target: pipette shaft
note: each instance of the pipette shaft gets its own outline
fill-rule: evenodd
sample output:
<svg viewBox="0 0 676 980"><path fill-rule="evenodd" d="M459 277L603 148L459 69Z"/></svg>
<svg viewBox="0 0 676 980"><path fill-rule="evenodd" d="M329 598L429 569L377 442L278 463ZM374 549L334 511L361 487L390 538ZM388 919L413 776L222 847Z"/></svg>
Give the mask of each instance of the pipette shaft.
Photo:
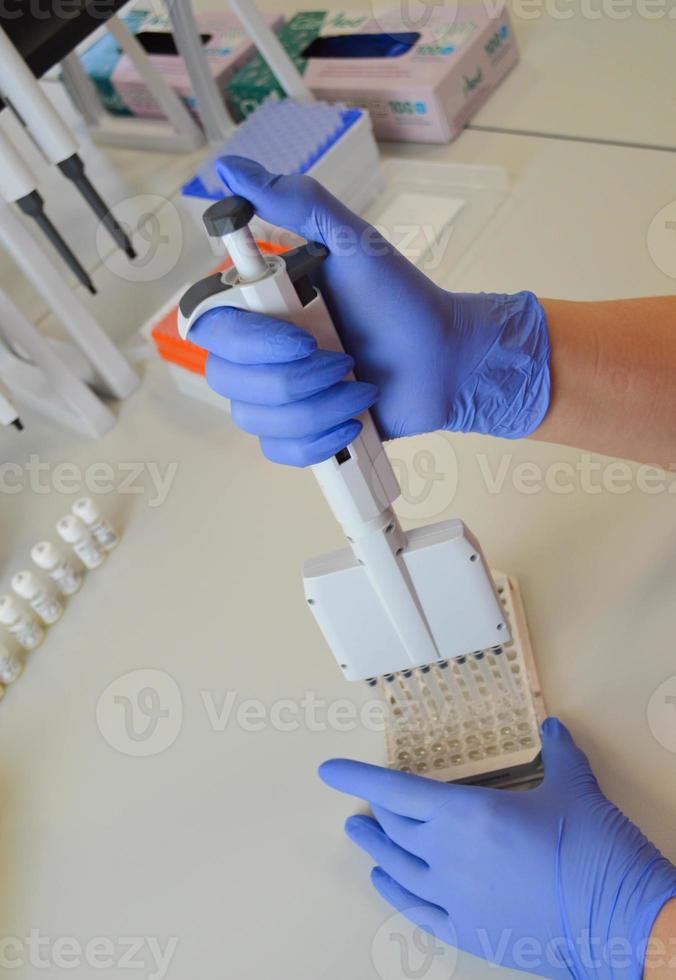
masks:
<svg viewBox="0 0 676 980"><path fill-rule="evenodd" d="M68 245L53 224L45 212L43 200L37 191L16 201L17 206L21 209L23 213L32 218L52 245L64 262L71 270L82 285L92 294L96 294L96 289L90 277Z"/></svg>
<svg viewBox="0 0 676 980"><path fill-rule="evenodd" d="M83 164L78 155L78 146L74 136L67 125L61 118L5 31L0 26L0 90L10 106L42 151L48 161L57 164L66 177L72 181L119 246L132 258L136 254L130 241L86 176Z"/></svg>
<svg viewBox="0 0 676 980"><path fill-rule="evenodd" d="M36 189L37 180L22 156L2 129L0 129L0 193L7 203L16 203L23 213L30 217L38 226L81 283L92 293L96 291L89 276L65 241L45 213L43 199Z"/></svg>
<svg viewBox="0 0 676 980"><path fill-rule="evenodd" d="M118 246L132 259L136 257L136 252L129 237L114 216L86 175L83 163L77 153L58 163L59 169L76 187L82 196L99 219Z"/></svg>

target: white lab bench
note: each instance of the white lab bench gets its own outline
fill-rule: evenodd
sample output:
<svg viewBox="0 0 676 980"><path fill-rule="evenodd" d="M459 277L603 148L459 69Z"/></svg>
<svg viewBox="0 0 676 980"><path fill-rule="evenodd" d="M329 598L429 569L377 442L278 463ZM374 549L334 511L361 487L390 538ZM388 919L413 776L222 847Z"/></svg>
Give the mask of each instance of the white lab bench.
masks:
<svg viewBox="0 0 676 980"><path fill-rule="evenodd" d="M675 8L670 0L656 0L651 20L640 13L646 6L639 0L510 0L509 7L522 56L520 63L470 123L472 127L485 127L502 131L520 131L591 140L676 149L676 103L673 92L673 44Z"/></svg>
<svg viewBox="0 0 676 980"><path fill-rule="evenodd" d="M224 415L177 395L161 363L151 364L140 392L119 408L119 425L101 442L85 442L36 422L21 436L2 433L3 458L89 466L105 460L121 479L134 461L177 470L165 501L154 508L151 491L100 498L123 528L122 545L87 581L0 707L0 735L6 747L0 765L0 935L24 937L32 927L46 937L152 937L179 940L167 976L230 976L248 980L271 974L305 979L403 977L383 959L382 937L389 911L368 884L369 861L342 836L342 821L355 805L325 788L314 775L317 764L335 753L381 762L382 736L359 725L347 732L324 725L298 706L307 690L326 703L367 700L367 690L344 682L304 605L300 581L302 559L342 543L310 473L271 466L261 457L255 441L237 432ZM579 463L579 452L530 442L503 443L482 437L432 436L393 446L394 456L429 448L448 487L433 505L406 503L408 522L460 516L477 532L493 565L520 577L547 702L571 727L593 761L604 790L675 859L676 755L658 744L646 721L647 700L674 669L676 556L673 494L648 495L633 485L628 493L519 492L516 467L530 461L547 474L555 463ZM644 239L650 219L673 192L670 154L469 132L452 147L397 152L505 165L512 179L511 196L452 283L460 289L534 289L542 294L588 298L670 292L674 283L651 262ZM134 739L119 728L108 743L97 722L97 703L110 683L137 669L161 671L176 682L182 704L182 727L166 750L149 758L127 756ZM35 540L48 533L73 496L36 489L2 496L3 589ZM263 725L217 717L230 691L240 704L250 698L281 711L281 726ZM486 966L463 955L462 975L488 975ZM502 462L508 472L500 493L490 486ZM123 685L103 696L110 717L112 696L133 693ZM134 723L139 732L152 720L137 712ZM58 477L39 474L41 486ZM28 966L14 976L34 976Z"/></svg>
<svg viewBox="0 0 676 980"><path fill-rule="evenodd" d="M304 605L299 570L304 559L343 543L310 473L273 466L216 410L179 396L160 362L146 367L143 386L119 411L119 425L101 442L87 442L29 418L26 433L0 432L1 459L18 461L20 472L1 471L2 589L82 488L78 473L92 477L94 464L112 465L114 482L132 477L134 465L145 467L132 492L101 494L102 505L123 529L123 541L102 569L91 574L0 706L0 936L26 938L32 929L51 940L39 955L53 958L56 937L105 938L117 949L105 976L126 976L120 957L125 936L178 941L165 977L293 977L297 980L398 980L407 973L382 950L390 931L407 932L367 881L371 862L342 835L342 821L356 804L324 787L314 773L319 762L335 754L382 762L383 736L350 721L348 699L358 714L368 691L344 681ZM410 461L418 450L429 449L442 480L429 498L415 473L403 511L406 523L460 516L477 533L493 566L517 575L521 583L546 699L588 752L604 790L676 861L676 731L666 749L652 733L645 716L651 695L674 671L676 548L673 535L676 479L660 493L643 493L631 466L628 492L612 492L611 461L594 456L591 477L578 476L575 466L590 466L579 451L525 441L506 443L475 436L436 435L394 444L392 454ZM674 281L653 263L645 239L652 217L674 198L673 155L663 152L468 131L451 147L389 146L387 155L503 165L511 178L509 199L447 283L458 290L533 290L543 295L585 299L674 292ZM152 699L121 728L118 715L135 689L119 678L136 671L161 671L141 676L142 687L156 687L168 717L155 720L166 748L154 756L134 757L155 714ZM139 322L138 288L104 285L118 302L108 324ZM165 500L157 506L149 466L174 475ZM488 977L495 972L469 956L460 956L457 976ZM573 492L556 492L562 463L573 467ZM13 971L18 979L47 975L29 962L24 944L25 965ZM447 960L436 960L424 980L448 979ZM314 712L300 703L308 691L325 704ZM237 721L237 710L250 698L260 703ZM209 262L190 247L185 266ZM71 976L98 975L84 962ZM8 484L19 478L25 489L10 494ZM326 725L327 704L339 718ZM52 467L36 473L35 459Z"/></svg>

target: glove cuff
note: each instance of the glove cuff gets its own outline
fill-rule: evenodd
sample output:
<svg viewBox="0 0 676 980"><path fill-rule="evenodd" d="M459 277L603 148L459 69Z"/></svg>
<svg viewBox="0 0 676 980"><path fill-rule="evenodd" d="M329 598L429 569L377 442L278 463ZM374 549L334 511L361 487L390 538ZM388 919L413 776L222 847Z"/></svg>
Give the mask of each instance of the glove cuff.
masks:
<svg viewBox="0 0 676 980"><path fill-rule="evenodd" d="M454 305L473 304L472 317L477 317L476 302L480 299L482 306L479 316L494 335L481 360L469 377L455 393L451 422L446 427L452 431L478 432L511 439L522 438L532 433L542 421L549 407L551 387L550 374L550 347L546 316L543 308L533 293L525 291L511 295L495 294L453 294Z"/></svg>

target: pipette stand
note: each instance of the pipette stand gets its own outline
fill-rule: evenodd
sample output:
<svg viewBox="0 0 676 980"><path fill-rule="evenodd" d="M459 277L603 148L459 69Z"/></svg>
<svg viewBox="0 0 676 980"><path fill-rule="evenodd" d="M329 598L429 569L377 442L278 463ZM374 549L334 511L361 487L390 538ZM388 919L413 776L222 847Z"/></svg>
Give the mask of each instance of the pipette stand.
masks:
<svg viewBox="0 0 676 980"><path fill-rule="evenodd" d="M180 152L190 152L208 141L221 142L235 128L220 93L212 78L189 0L181 0L180 5L172 0L167 5L177 49L184 60L198 104L201 127L181 99L154 67L151 59L120 17L111 17L105 27L113 36L121 49L130 59L166 118L161 120L111 116L103 107L93 84L83 68L77 53L73 52L62 61L64 82L73 100L83 117L93 141L99 144L126 146L141 149Z"/></svg>
<svg viewBox="0 0 676 980"><path fill-rule="evenodd" d="M0 291L0 376L11 392L21 410L26 408L50 420L89 436L101 437L115 425L115 417L103 402L64 362L48 341L14 304L4 292Z"/></svg>
<svg viewBox="0 0 676 980"><path fill-rule="evenodd" d="M105 25L122 50L131 60L166 117L166 121L112 116L104 110L92 82L84 70L76 52L71 53L61 63L65 84L73 101L82 115L93 141L99 144L120 145L144 149L190 151L207 141L216 146L232 134L235 126L209 68L190 0L167 0L166 5L177 50L184 61L196 100L201 128L181 100L154 68L151 59L120 17L112 17ZM310 102L314 99L297 69L251 0L236 0L230 6L290 97Z"/></svg>
<svg viewBox="0 0 676 980"><path fill-rule="evenodd" d="M64 281L50 259L33 238L10 206L0 200L0 244L43 298L95 372L97 390L115 399L125 399L137 389L140 379L93 316ZM65 403L69 408L67 414L44 407L50 415L93 435L101 435L114 425L114 417L96 395L69 370L46 340L5 295L0 318L0 333L6 338L3 377L19 402L25 404L27 399L41 404L45 398L51 407L50 392L56 396L57 404ZM11 353L18 354L18 364L11 359ZM28 359L36 370L29 371ZM17 386L25 391L24 398Z"/></svg>

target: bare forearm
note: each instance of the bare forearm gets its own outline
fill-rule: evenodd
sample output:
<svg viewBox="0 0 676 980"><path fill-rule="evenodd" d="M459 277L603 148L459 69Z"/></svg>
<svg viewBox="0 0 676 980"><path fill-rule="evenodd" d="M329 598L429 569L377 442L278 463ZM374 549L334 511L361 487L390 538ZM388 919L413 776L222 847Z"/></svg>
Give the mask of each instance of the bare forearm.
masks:
<svg viewBox="0 0 676 980"><path fill-rule="evenodd" d="M676 898L664 905L654 924L646 951L643 980L676 980Z"/></svg>
<svg viewBox="0 0 676 980"><path fill-rule="evenodd" d="M653 297L649 298L598 302L573 302L541 299L547 317L551 346L552 397L548 414L531 437L676 469L676 297Z"/></svg>

